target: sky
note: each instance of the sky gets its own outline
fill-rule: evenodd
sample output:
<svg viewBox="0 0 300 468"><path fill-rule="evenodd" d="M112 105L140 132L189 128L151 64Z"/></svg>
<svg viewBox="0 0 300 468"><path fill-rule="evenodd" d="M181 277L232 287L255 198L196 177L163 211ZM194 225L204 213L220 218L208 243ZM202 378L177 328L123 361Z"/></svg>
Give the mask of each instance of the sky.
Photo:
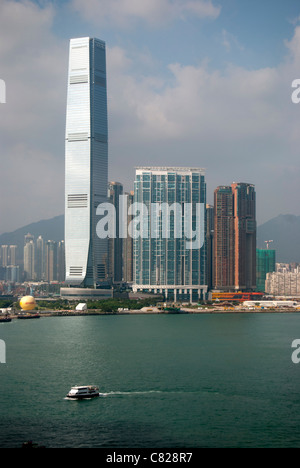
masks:
<svg viewBox="0 0 300 468"><path fill-rule="evenodd" d="M190 166L205 168L207 188L207 202L213 204L213 190L220 185L229 185L233 182L247 182L255 185L257 198L257 222L261 224L280 214L300 215L300 104L292 102L293 81L300 78L300 1L294 0L161 0L0 0L0 83L5 84L5 95L0 91L0 233L9 232L33 222L64 214L64 145L69 39L76 37L96 37L106 42L109 140L109 179L123 183L125 191L132 190L136 166Z"/></svg>

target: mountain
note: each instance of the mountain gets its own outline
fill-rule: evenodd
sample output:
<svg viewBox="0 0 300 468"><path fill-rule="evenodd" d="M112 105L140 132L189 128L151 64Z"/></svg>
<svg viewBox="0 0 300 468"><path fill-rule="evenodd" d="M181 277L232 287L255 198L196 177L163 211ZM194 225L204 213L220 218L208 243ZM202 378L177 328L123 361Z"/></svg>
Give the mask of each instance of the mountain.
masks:
<svg viewBox="0 0 300 468"><path fill-rule="evenodd" d="M275 217L261 225L257 229L257 248L266 248L265 240L273 240L269 247L276 250L276 261L285 263L300 262L300 216L288 214ZM64 239L64 214L50 219L37 222L18 229L13 232L0 235L0 245L9 245L14 244L19 246L19 255L23 256L24 236L29 233L36 238L41 235L45 241L50 240L59 241Z"/></svg>
<svg viewBox="0 0 300 468"><path fill-rule="evenodd" d="M274 240L273 241L268 248L276 250L276 262L290 263L293 262L300 262L300 216L291 215L292 214L280 215L257 227L257 248L266 248L266 244L265 241Z"/></svg>
<svg viewBox="0 0 300 468"><path fill-rule="evenodd" d="M50 240L56 241L60 241L64 239L64 215L62 215L46 220L42 220L38 222L32 223L28 225L9 233L4 233L0 235L0 245L17 245L18 258L23 258L24 236L29 233L33 235L35 239L41 235L45 241Z"/></svg>

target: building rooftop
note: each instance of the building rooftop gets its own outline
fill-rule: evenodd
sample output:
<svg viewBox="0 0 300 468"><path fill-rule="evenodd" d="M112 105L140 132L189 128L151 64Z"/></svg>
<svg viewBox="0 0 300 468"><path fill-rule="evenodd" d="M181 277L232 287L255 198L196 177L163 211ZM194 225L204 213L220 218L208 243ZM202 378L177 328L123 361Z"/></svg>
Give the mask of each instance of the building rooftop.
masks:
<svg viewBox="0 0 300 468"><path fill-rule="evenodd" d="M138 166L134 168L138 171L160 172L199 172L204 173L206 169L201 168L189 167L176 167L170 166L172 167L164 166Z"/></svg>

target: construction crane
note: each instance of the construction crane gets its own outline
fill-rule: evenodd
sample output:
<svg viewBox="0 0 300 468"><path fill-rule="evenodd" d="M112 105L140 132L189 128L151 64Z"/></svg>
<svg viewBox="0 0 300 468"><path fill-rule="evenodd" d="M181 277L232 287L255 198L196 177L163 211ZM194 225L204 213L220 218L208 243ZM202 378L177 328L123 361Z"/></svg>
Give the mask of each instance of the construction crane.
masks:
<svg viewBox="0 0 300 468"><path fill-rule="evenodd" d="M269 245L272 241L273 243L273 240L265 240L267 241L263 241L266 243L267 247L267 249L269 249Z"/></svg>

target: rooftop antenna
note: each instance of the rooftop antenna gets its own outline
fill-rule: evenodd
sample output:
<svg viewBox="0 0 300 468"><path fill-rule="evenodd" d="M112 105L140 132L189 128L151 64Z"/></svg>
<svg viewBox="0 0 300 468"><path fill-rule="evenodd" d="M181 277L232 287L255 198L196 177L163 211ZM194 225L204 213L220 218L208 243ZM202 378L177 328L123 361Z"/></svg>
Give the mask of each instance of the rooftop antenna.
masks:
<svg viewBox="0 0 300 468"><path fill-rule="evenodd" d="M265 240L267 241L263 241L266 243L267 247L267 249L269 249L269 245L272 241L273 243L273 240Z"/></svg>

